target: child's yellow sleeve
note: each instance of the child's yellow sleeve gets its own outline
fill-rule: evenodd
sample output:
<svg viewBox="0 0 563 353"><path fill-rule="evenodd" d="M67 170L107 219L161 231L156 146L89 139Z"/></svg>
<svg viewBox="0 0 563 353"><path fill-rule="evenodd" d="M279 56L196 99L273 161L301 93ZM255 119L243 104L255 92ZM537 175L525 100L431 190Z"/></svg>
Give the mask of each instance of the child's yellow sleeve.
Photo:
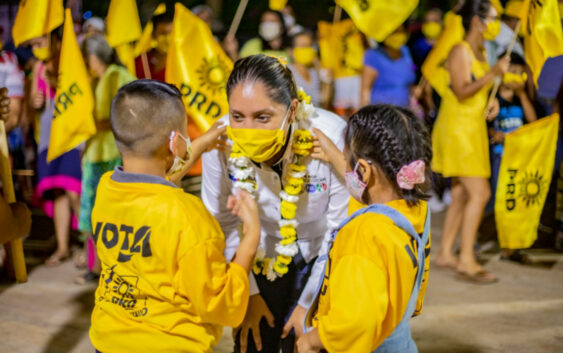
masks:
<svg viewBox="0 0 563 353"><path fill-rule="evenodd" d="M372 350L375 338L381 334L382 323L386 315L388 304L388 287L386 272L366 257L359 255L349 255L342 258L331 273L329 289L326 295L329 295L330 308L327 314L319 317L318 326L319 333L322 343L328 352L368 352Z"/></svg>
<svg viewBox="0 0 563 353"><path fill-rule="evenodd" d="M185 296L192 303L197 314L201 317L203 322L235 327L241 323L245 315L249 297L248 273L239 265L234 263L227 263L223 255L224 241L219 238L214 238L198 244L188 250L180 260L175 278L175 283L179 294Z"/></svg>

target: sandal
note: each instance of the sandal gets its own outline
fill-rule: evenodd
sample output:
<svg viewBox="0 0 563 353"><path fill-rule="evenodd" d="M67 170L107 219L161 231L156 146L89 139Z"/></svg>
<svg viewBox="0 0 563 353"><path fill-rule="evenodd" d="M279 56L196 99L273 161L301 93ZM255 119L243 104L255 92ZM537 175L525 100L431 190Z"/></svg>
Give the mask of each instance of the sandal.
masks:
<svg viewBox="0 0 563 353"><path fill-rule="evenodd" d="M100 276L96 273L91 271L88 271L83 275L75 278L74 282L79 285L83 285L92 282L96 282L98 281Z"/></svg>
<svg viewBox="0 0 563 353"><path fill-rule="evenodd" d="M457 278L465 281L480 284L488 284L497 282L499 279L495 275L488 271L482 269L472 274L462 271L457 271Z"/></svg>
<svg viewBox="0 0 563 353"><path fill-rule="evenodd" d="M69 253L68 252L64 254L53 253L45 262L45 265L50 266L57 266L61 264L70 257Z"/></svg>

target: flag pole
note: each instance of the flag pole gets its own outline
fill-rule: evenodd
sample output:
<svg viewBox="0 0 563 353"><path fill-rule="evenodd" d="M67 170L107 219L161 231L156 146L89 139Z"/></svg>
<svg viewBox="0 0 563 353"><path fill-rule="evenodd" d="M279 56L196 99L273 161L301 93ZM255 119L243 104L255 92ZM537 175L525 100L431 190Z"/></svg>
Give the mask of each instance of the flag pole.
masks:
<svg viewBox="0 0 563 353"><path fill-rule="evenodd" d="M248 0L241 0L237 9L234 17L226 37L234 37L237 31L246 8L247 4L248 4Z"/></svg>
<svg viewBox="0 0 563 353"><path fill-rule="evenodd" d="M334 11L333 19L333 23L335 23L340 22L342 15L342 10L341 6L337 5L336 4Z"/></svg>
<svg viewBox="0 0 563 353"><path fill-rule="evenodd" d="M16 201L12 177L7 140L7 136L4 121L0 120L0 160L1 178L3 187L4 197L8 203L13 203ZM24 254L23 249L22 239L18 238L9 243L11 260L14 270L17 283L23 283L27 282L27 274Z"/></svg>
<svg viewBox="0 0 563 353"><path fill-rule="evenodd" d="M502 78L500 79L495 79L494 85L492 89L488 98L486 108L484 112L484 118L487 119L490 111L492 107L494 100L502 82ZM505 57L507 56L510 57L517 39L519 31L521 24L521 20L519 20L514 31L513 37L507 49Z"/></svg>

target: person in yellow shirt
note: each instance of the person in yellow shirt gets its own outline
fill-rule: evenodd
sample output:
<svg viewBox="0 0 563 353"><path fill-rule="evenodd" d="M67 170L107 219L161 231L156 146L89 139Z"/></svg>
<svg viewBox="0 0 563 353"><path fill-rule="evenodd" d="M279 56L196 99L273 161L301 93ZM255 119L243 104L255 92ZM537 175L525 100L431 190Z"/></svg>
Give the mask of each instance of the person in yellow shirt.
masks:
<svg viewBox="0 0 563 353"><path fill-rule="evenodd" d="M431 142L426 128L409 110L389 105L375 105L363 108L350 117L345 133L345 156L336 157L345 161L345 166L333 163L334 167L345 174L347 188L355 200L366 205L341 223L333 233L330 251L320 260L325 262L325 275L319 284L316 299L307 314L305 325L307 333L298 338L297 347L299 352L318 352L323 349L330 352L418 352L411 335L409 321L412 316L420 313L428 280L430 241L430 215L426 202L430 182ZM314 132L326 155L334 156L334 146L322 133Z"/></svg>
<svg viewBox="0 0 563 353"><path fill-rule="evenodd" d="M191 144L187 136L186 112L178 89L172 85L152 80L137 80L120 87L113 101L110 114L111 128L124 165L103 175L100 181L92 214L94 236L101 265L100 281L95 294L95 304L89 336L98 352L108 353L117 352L210 352L222 334L222 325L238 326L244 318L249 298L248 275L259 243L260 227L257 206L251 196L243 192L229 199L227 207L243 221L243 236L232 261L228 264L223 255L225 245L224 236L218 224L197 197L186 193L170 181L179 182L182 176L205 151L214 144L226 129L215 126Z"/></svg>

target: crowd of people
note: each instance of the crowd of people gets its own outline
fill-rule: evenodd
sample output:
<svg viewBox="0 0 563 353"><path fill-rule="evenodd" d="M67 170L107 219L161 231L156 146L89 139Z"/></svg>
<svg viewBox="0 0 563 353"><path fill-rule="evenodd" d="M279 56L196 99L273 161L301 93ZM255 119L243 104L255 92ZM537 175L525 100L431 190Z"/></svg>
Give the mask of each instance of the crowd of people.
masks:
<svg viewBox="0 0 563 353"><path fill-rule="evenodd" d="M475 251L479 225L496 189L505 135L558 109L562 97L537 97L521 44L509 44L517 27L518 0L509 0L502 15L486 0L466 0L451 10L462 18L465 39L453 47L444 65L450 75L448 89L440 96L423 76L420 69L444 28L444 10L429 8L419 20L408 20L380 43L363 36L363 67L354 75L339 77L321 65L318 33L297 23L291 5L281 11L267 10L261 15L257 36L243 42L234 36L213 35L235 64L225 87L230 111L207 131L201 131L186 112L178 89L164 82L173 16L170 10L152 16L152 47L135 59L135 72L129 72L105 37L104 20L93 17L75 28L94 94L96 134L84 144L49 162L47 156L54 111L63 27L27 42L27 48L2 47L0 59L4 90L0 110L7 130L13 170L34 170L34 177L16 176L17 197L53 218L57 248L44 263L55 267L71 257L70 236L72 228L80 231L85 251L75 258L76 266L87 269L76 283L98 282L90 339L99 352L128 351L209 351L221 335L221 325L234 326L235 352L267 352L372 351L416 352L408 320L421 311L430 263L430 211L447 207L441 240L432 265L454 270L460 279L475 283L494 283L499 279L479 263ZM24 203L7 204L2 198L0 212L10 240L29 234L30 215ZM211 8L203 4L191 10L214 29L217 20ZM505 249L503 258L526 263L527 258L517 249ZM489 92L496 79L503 82L489 109ZM459 256L454 244L460 232Z"/></svg>

